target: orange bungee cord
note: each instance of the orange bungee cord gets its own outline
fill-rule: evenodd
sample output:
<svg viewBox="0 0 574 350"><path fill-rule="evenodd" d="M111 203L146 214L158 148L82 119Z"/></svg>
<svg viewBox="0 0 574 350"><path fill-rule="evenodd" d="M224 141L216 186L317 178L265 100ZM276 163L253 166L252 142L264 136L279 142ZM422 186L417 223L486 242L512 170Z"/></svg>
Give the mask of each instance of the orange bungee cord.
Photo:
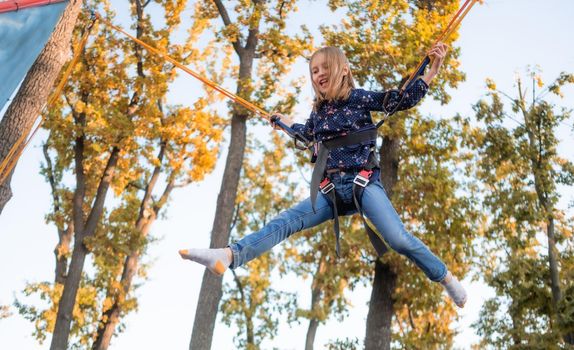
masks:
<svg viewBox="0 0 574 350"><path fill-rule="evenodd" d="M256 105L238 96L218 85L214 82L204 77L180 63L165 53L131 35L122 29L103 18L96 13L92 11L92 17L107 25L126 36L149 51L159 55L165 59L211 88L219 92L233 101L241 105L255 114L267 120L294 139L295 147L304 150L309 149L313 146L314 142L305 138L304 136L285 124L276 116L272 115ZM25 132L12 148L9 153L0 164L0 184L2 184L13 168L24 149L41 125L43 120L41 119L35 130L25 143L23 147L18 151L17 150L27 137ZM466 0L441 34L437 39L434 44L447 39L456 29L461 23L463 19L478 0ZM79 53L87 41L90 30L87 30L76 51L72 61L64 75L62 80L49 100L47 106L51 105L56 99L63 87L74 64L78 60ZM399 90L402 94L413 81L415 77L421 75L431 60L429 56L426 55ZM380 127L386 118L377 123L377 128ZM387 117L393 114L397 109L387 113ZM93 27L93 21L89 28Z"/></svg>
<svg viewBox="0 0 574 350"><path fill-rule="evenodd" d="M278 126L283 131L293 138L297 148L304 150L308 149L312 143L303 136L282 122L275 116L273 116L258 106L238 96L218 85L214 82L202 76L198 73L180 63L164 52L161 51L131 35L122 29L96 14L95 15L102 23L106 24L117 31L125 35L149 51L155 53L184 71L202 82L209 87L219 92L230 99L234 102L239 104L259 116Z"/></svg>
<svg viewBox="0 0 574 350"><path fill-rule="evenodd" d="M447 40L450 36L456 29L461 23L464 18L478 0L466 0L465 2L457 12L451 20L447 26L435 41L432 46L436 45L439 42ZM404 92L408 86L412 83L415 78L423 73L426 67L431 61L429 56L427 55L421 61L416 68L409 77L404 83L400 89L401 92Z"/></svg>

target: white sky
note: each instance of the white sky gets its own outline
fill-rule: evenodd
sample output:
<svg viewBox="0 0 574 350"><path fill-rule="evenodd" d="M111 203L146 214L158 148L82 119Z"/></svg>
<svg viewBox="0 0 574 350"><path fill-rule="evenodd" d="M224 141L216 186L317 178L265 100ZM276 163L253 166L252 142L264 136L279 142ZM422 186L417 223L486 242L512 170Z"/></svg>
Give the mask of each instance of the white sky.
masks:
<svg viewBox="0 0 574 350"><path fill-rule="evenodd" d="M451 116L457 112L471 115L471 105L485 94L484 81L487 77L493 78L500 89L513 94L513 80L516 72L524 73L526 65L540 65L544 81L550 82L562 71L574 72L574 49L572 43L570 21L574 14L574 1L568 0L487 0L485 5L475 7L465 19L460 32L462 70L467 73L467 81L451 92L452 102L447 106L440 106L427 99L422 106L423 113ZM155 261L149 272L149 280L138 291L140 310L126 317L127 330L112 342L111 349L182 349L188 347L203 270L199 265L181 261L177 253L178 249L186 247L207 247L224 163L225 153L212 175L203 182L176 191L169 205L167 218L159 221L152 227L153 235L162 239L150 247L147 260ZM39 165L43 160L40 146L47 136L45 131L36 137L18 164L12 183L14 196L0 217L0 305L11 304L27 282L53 280L54 256L52 251L57 241L57 234L53 225L46 225L43 218L50 210L51 201L49 186L39 174ZM334 337L363 339L370 288L358 288L351 296L355 307L344 322L331 321L318 329L315 345L317 350ZM469 292L469 303L460 313L462 318L458 328L461 332L456 339L456 348L467 349L479 339L469 324L476 320L481 304L492 293L479 283L465 280L464 284ZM15 315L0 322L0 337L4 348L45 349L49 348L49 340L41 347L32 338L33 324L25 320L14 311ZM304 349L307 322L292 328L282 324L277 339L263 344L261 348ZM234 349L232 338L236 332L217 322L212 349ZM299 5L300 12L296 21L312 26L323 7L319 2ZM574 161L571 128L564 126L560 132L561 141L560 154ZM283 284L297 286L301 305L309 305L309 282L293 278ZM306 115L311 88L308 84L303 90L301 104L297 109L299 115ZM563 106L574 107L574 89L567 88L564 99L557 102ZM562 206L574 200L574 191L565 191ZM298 76L307 74L305 66L301 63L295 68ZM179 95L174 92L174 101L185 96L186 90ZM193 84L190 78L177 84ZM227 86L231 91L235 90L234 86Z"/></svg>

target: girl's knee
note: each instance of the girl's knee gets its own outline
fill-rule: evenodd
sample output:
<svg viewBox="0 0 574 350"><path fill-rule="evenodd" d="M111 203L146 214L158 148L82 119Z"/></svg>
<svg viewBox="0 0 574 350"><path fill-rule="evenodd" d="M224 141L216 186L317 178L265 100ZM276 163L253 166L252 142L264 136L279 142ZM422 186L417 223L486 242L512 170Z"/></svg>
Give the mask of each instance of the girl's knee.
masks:
<svg viewBox="0 0 574 350"><path fill-rule="evenodd" d="M413 250L414 246L409 234L403 229L396 232L395 234L391 235L387 241L391 248L398 253L403 255L407 253L412 250Z"/></svg>

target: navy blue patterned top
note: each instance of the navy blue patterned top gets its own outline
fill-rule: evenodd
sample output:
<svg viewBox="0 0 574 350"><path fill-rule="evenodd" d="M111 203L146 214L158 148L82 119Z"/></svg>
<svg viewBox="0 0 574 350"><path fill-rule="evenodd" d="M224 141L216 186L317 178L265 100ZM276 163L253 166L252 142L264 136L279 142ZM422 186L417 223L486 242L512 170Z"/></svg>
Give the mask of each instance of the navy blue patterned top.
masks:
<svg viewBox="0 0 574 350"><path fill-rule="evenodd" d="M428 89L428 85L421 79L417 79L405 93L402 103L398 90L390 90L386 92L374 92L361 89L353 89L348 100L323 103L317 112L312 112L305 124L293 124L292 128L303 134L308 138L320 142L351 133L373 127L370 111L393 111L399 102L401 103L397 110L405 110L413 107L424 97ZM332 149L328 157L326 169L342 169L359 168L367 164L371 148L375 145L373 141L368 141L361 144ZM382 106L386 95L390 93L386 106Z"/></svg>

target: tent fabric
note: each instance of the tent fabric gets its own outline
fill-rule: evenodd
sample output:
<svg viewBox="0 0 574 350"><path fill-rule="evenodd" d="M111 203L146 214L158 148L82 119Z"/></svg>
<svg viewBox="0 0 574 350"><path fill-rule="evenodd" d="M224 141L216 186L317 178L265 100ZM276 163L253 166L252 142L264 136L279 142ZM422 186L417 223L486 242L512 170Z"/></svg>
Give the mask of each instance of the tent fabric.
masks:
<svg viewBox="0 0 574 350"><path fill-rule="evenodd" d="M20 0L18 1L10 0L8 1L0 1L0 13L15 11L21 10L26 8L39 6L62 2L68 0Z"/></svg>
<svg viewBox="0 0 574 350"><path fill-rule="evenodd" d="M0 13L0 109L1 111L21 82L48 40L63 11L67 5L67 1L54 3L53 0L49 6L39 6L32 7L26 6L34 3L38 5L39 1L15 1L0 2L0 9L8 7L5 3L18 3L18 10ZM44 5L50 1L43 1Z"/></svg>

